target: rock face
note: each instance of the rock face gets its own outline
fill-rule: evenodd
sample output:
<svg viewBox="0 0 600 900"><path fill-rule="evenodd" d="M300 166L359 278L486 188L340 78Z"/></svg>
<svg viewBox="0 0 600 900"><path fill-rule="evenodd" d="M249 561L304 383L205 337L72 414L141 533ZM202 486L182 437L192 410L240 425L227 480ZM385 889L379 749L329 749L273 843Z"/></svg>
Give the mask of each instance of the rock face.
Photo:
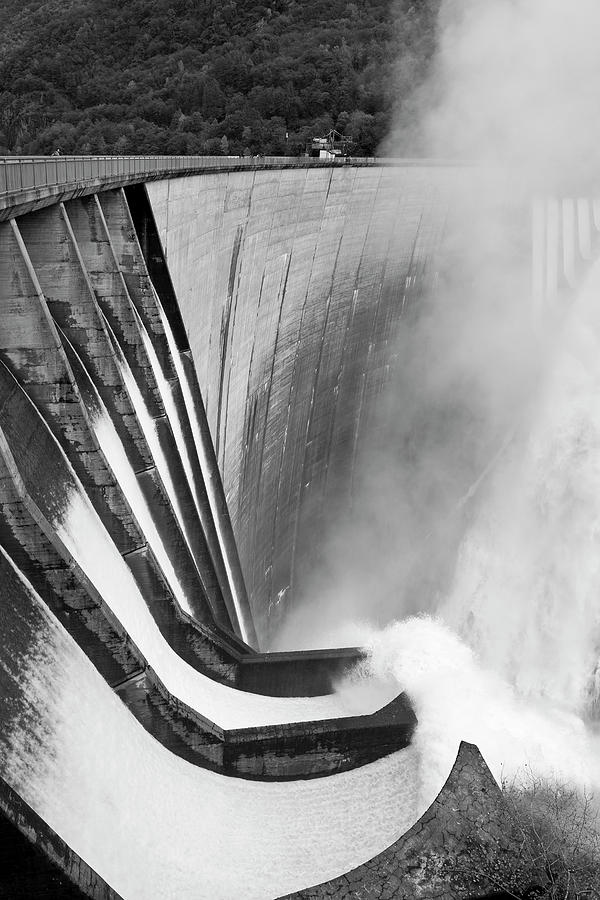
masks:
<svg viewBox="0 0 600 900"><path fill-rule="evenodd" d="M456 761L445 785L432 805L407 833L387 849L363 865L332 881L286 896L283 900L317 900L321 898L376 900L455 900L496 895L494 885L479 872L478 862L483 858L491 858L499 852L518 856L519 846L513 834L513 823L499 788L476 746L462 741Z"/></svg>

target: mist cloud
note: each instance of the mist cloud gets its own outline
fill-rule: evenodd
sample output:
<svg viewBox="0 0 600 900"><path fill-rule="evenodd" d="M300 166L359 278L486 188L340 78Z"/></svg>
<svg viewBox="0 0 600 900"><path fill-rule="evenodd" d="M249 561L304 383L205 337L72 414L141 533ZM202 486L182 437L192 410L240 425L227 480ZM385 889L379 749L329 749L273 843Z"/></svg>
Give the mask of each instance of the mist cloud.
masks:
<svg viewBox="0 0 600 900"><path fill-rule="evenodd" d="M491 0L444 0L440 11L438 49L427 84L420 93L421 139L425 153L437 157L457 157L516 167L527 172L529 184L549 189L564 187L571 190L588 190L598 183L598 153L600 145L599 87L600 83L600 4L595 0Z"/></svg>
<svg viewBox="0 0 600 900"><path fill-rule="evenodd" d="M375 417L372 441L364 443L355 474L355 503L347 520L332 522L323 565L303 582L302 605L292 613L279 645L309 646L359 643L364 621L376 626L420 612L438 613L452 588L461 546L486 497L489 479L484 475L501 460L504 445L527 438L570 304L542 321L534 321L531 297L531 197L537 193L593 197L600 168L600 4L595 0L578 0L573 4L550 0L442 0L438 26L438 47L425 83L416 90L411 108L417 120L398 119L385 148L386 155L398 156L411 140L424 156L478 161L468 185L455 178L457 190L447 192L448 216L443 251L431 264L437 266L436 291L421 295L415 315L402 321L395 351L397 366Z"/></svg>
<svg viewBox="0 0 600 900"><path fill-rule="evenodd" d="M555 199L596 196L600 168L600 2L592 0L442 0L437 51L427 80L402 109L385 151L396 157L411 147L430 157L478 161L465 185L447 193L448 219L442 251L430 264L436 267L436 290L422 292L412 315L402 320L395 351L398 365L375 417L372 439L365 442L355 475L356 495L350 518L332 523L324 564L305 585L305 595L280 638L283 645L303 646L354 643L368 646L373 671L408 692L420 721L413 742L420 752L422 789L431 791L450 769L459 739L477 742L498 778L530 764L537 774L599 788L598 737L586 725L600 718L600 412L600 263L591 266L579 289L544 297L534 313L531 286L531 199L536 195Z"/></svg>

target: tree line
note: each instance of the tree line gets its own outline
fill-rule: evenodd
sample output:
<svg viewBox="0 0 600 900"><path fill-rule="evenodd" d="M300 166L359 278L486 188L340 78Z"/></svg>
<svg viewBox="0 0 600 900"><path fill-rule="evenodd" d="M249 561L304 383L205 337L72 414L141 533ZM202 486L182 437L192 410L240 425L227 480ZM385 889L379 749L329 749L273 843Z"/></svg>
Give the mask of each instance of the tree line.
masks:
<svg viewBox="0 0 600 900"><path fill-rule="evenodd" d="M0 42L0 154L50 154L57 148L68 154L302 154L313 136L323 136L332 128L353 137L353 155L373 155L388 130L395 107L423 77L435 43L435 22L439 0L398 0L391 6L388 0L188 0L24 0L7 0Z"/></svg>

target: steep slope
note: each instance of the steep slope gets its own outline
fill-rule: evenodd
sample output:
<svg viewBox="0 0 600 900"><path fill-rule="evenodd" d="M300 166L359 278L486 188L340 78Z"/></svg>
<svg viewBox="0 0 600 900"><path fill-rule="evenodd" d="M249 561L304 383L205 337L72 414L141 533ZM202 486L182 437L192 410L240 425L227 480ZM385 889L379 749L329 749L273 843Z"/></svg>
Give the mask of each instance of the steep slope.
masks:
<svg viewBox="0 0 600 900"><path fill-rule="evenodd" d="M396 98L409 92L420 78L433 49L433 25L439 0L399 1L396 8L386 0L370 0L361 4L339 0L327 4L289 0L217 3L212 0L136 0L124 4L113 0L72 0L65 2L6 3L0 45L0 147L4 152L49 153L59 146L63 153L301 153L310 137L324 133L334 126L354 136L356 155L372 155L388 128L391 108Z"/></svg>

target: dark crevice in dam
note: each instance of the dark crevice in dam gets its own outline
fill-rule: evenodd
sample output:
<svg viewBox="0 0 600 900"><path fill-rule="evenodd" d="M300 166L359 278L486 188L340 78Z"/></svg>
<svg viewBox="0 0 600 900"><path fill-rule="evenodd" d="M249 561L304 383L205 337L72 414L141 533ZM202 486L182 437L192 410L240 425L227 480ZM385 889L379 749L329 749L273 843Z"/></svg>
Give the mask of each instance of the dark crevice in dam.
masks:
<svg viewBox="0 0 600 900"><path fill-rule="evenodd" d="M219 344L220 364L218 382L219 382L217 408L218 408L217 421L214 440L215 454L219 459L219 448L221 441L221 419L224 419L224 428L226 433L226 408L223 416L225 380L229 377L230 368L228 364L229 337L232 314L235 318L235 311L236 283L238 275L238 264L243 234L243 227L238 227L232 251L225 304L222 311Z"/></svg>
<svg viewBox="0 0 600 900"><path fill-rule="evenodd" d="M133 205L132 219L152 288L156 291L157 301L165 312L176 346L172 351L179 354L183 372L195 411L201 451L205 461L206 472L198 473L195 483L202 494L200 504L204 510L204 533L208 537L213 564L218 569L219 581L231 620L238 632L240 627L246 640L256 646L257 641L254 623L249 609L246 589L217 462L214 442L205 423L206 414L201 392L197 388L196 372L189 359L189 343L156 228L153 212L145 191L140 191L135 187L125 193L129 209ZM159 283L155 283L151 273L157 276ZM193 436L188 431L188 441ZM213 499L207 493L207 486Z"/></svg>
<svg viewBox="0 0 600 900"><path fill-rule="evenodd" d="M2 896L8 900L84 900L91 897L95 900L123 900L120 896L64 842L4 780L0 777L0 885Z"/></svg>
<svg viewBox="0 0 600 900"><path fill-rule="evenodd" d="M179 352L189 351L189 344L185 326L183 322L167 265L166 265L151 206L148 201L145 184L136 184L125 188L124 192L140 246L148 271L149 276L159 295L173 332Z"/></svg>

